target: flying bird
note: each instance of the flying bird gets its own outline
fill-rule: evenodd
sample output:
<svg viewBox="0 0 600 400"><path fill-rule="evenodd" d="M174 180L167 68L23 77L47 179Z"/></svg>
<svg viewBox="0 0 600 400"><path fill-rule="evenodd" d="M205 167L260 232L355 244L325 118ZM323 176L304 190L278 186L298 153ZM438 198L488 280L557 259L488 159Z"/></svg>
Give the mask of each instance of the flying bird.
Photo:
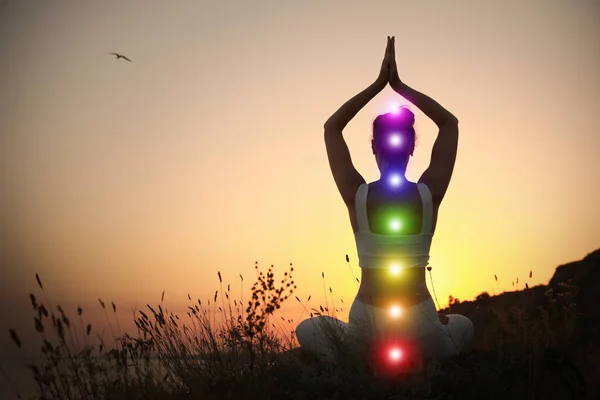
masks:
<svg viewBox="0 0 600 400"><path fill-rule="evenodd" d="M116 59L123 58L128 61L131 62L133 62L130 59L125 56L122 55L117 53L110 53L108 54L114 55L118 58Z"/></svg>

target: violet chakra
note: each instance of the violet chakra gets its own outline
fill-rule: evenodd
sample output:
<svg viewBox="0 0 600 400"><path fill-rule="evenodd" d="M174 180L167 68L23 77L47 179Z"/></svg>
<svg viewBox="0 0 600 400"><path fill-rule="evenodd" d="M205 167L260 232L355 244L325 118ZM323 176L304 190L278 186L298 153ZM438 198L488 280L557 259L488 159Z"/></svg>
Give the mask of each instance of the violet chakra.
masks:
<svg viewBox="0 0 600 400"><path fill-rule="evenodd" d="M391 133L389 140L389 144L393 147L398 147L401 145L402 141L401 135L397 133L393 133L392 135Z"/></svg>

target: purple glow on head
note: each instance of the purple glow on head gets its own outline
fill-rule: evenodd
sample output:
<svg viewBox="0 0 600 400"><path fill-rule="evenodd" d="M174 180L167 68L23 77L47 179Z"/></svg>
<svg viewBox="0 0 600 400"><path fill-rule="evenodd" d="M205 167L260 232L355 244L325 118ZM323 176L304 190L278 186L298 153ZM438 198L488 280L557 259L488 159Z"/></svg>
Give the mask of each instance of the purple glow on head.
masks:
<svg viewBox="0 0 600 400"><path fill-rule="evenodd" d="M401 144L402 140L401 136L397 133L393 133L390 137L389 140L389 144L394 147L399 147Z"/></svg>
<svg viewBox="0 0 600 400"><path fill-rule="evenodd" d="M398 115L400 112L400 106L396 105L394 105L390 107L390 111L389 112L394 115Z"/></svg>
<svg viewBox="0 0 600 400"><path fill-rule="evenodd" d="M397 116L401 114L403 110L409 110L410 108L408 105L404 104L390 104L387 108L389 114L393 114L391 115Z"/></svg>
<svg viewBox="0 0 600 400"><path fill-rule="evenodd" d="M407 158L414 144L414 139L415 135L414 128L414 116L408 107L398 106L389 112L378 116L373 123L373 136L375 148L379 154L385 158L401 157Z"/></svg>

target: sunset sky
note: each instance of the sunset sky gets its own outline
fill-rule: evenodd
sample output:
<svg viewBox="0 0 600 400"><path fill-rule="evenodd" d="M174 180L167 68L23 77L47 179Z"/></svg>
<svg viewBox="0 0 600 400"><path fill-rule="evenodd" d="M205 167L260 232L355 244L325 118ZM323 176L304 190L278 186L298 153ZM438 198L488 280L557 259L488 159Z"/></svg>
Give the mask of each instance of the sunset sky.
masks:
<svg viewBox="0 0 600 400"><path fill-rule="evenodd" d="M354 275L359 276L356 249L347 211L330 174L323 137L323 122L346 101L377 79L388 35L395 35L399 75L406 83L436 99L460 119L460 143L453 178L441 209L431 252L435 290L442 307L450 294L467 301L483 291L513 290L511 282L519 278L519 288L547 283L557 265L580 259L600 246L600 129L600 1L343 1L232 1L9 1L0 8L0 149L2 264L0 274L2 307L11 314L0 323L2 354L14 354L6 330L11 327L33 332L32 312L27 293L38 293L34 276L39 273L51 299L72 313L79 303L88 308L90 319L100 316L97 298L118 303L126 320L129 307L159 303L162 290L170 311L185 311L190 296L208 300L219 287L217 270L238 295L242 273L246 298L255 277L254 262L264 269L274 263L276 279L293 263L298 296L316 307L325 303L321 272L336 298L350 305L357 288L344 256L349 254ZM356 167L367 181L378 180L378 171L370 146L371 121L391 105L406 103L388 87L359 113L343 132ZM437 129L422 113L416 111L417 147L408 168L408 179L416 181L427 167ZM300 305L292 299L282 311L294 319L300 315ZM123 53L134 61L116 60L109 52Z"/></svg>

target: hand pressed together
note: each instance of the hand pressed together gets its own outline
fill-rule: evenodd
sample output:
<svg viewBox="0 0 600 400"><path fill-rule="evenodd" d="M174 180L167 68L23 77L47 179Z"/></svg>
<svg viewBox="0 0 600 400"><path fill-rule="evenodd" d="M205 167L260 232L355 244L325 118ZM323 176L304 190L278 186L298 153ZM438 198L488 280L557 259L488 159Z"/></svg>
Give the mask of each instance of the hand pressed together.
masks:
<svg viewBox="0 0 600 400"><path fill-rule="evenodd" d="M390 59L389 72L388 81L390 86L394 87L398 85L402 84L398 73L397 68L395 57L395 37L391 37L390 54ZM389 38L388 36L388 40L390 40Z"/></svg>
<svg viewBox="0 0 600 400"><path fill-rule="evenodd" d="M387 41L387 45L385 51L384 57L378 78L377 78L376 82L383 87L385 87L389 81L390 72L392 57L392 40L388 35Z"/></svg>
<svg viewBox="0 0 600 400"><path fill-rule="evenodd" d="M398 85L402 83L400 79L398 74L397 67L395 59L395 37L387 36L387 44L380 72L376 82L384 88L388 83L393 87Z"/></svg>

